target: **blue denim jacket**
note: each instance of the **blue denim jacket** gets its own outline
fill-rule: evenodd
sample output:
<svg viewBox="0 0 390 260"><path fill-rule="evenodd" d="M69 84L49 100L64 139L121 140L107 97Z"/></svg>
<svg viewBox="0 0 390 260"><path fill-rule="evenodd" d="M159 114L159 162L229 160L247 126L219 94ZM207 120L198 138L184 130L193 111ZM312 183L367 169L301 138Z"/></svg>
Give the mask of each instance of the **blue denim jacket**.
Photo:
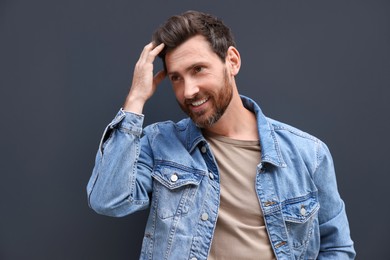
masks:
<svg viewBox="0 0 390 260"><path fill-rule="evenodd" d="M176 123L169 121L150 125L142 132L143 116L126 112L121 110L105 130L97 153L95 166L87 187L88 198L90 207L100 214L119 217L150 207L150 213L145 230L140 259L199 259L207 259L211 244L218 214L220 189L218 167L208 144L201 132L189 118ZM326 145L316 138L295 128L265 117L256 103L242 95L243 105L256 114L262 152L261 161L256 170L257 174L255 185L271 244L277 259L353 259L355 255L344 204L338 193L332 158Z"/></svg>

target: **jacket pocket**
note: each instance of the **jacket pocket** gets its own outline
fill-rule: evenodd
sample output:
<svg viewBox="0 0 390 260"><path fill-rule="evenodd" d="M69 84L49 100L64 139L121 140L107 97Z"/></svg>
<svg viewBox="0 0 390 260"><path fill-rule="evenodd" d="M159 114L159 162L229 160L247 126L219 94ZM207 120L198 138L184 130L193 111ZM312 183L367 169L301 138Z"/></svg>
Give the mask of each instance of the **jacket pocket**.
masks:
<svg viewBox="0 0 390 260"><path fill-rule="evenodd" d="M178 215L186 214L191 206L199 185L206 172L173 163L164 163L156 166L152 174L154 180L154 197L157 214L161 219L169 218Z"/></svg>
<svg viewBox="0 0 390 260"><path fill-rule="evenodd" d="M305 196L295 198L286 200L283 204L282 211L284 219L285 220L288 233L288 235L291 239L293 248L297 249L308 244L309 241L312 236L313 230L318 223L317 214L320 207L317 197L317 193L312 193Z"/></svg>

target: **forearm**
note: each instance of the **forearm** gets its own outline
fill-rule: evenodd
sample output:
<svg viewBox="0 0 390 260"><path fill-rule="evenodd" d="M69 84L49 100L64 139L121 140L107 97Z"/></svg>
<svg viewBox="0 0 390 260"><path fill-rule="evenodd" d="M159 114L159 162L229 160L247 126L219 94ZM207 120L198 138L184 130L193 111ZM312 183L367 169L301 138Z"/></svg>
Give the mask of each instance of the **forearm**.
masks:
<svg viewBox="0 0 390 260"><path fill-rule="evenodd" d="M91 177L87 186L87 190L90 207L100 214L115 216L122 216L147 207L149 204L149 198L148 193L151 192L151 185L152 181L150 172L152 168L149 164L150 162L147 151L142 153L142 160L139 160L140 151L141 149L140 138L142 130L143 117L142 112L145 102L153 95L158 85L165 77L165 71L163 70L153 75L153 63L156 57L164 47L164 43L157 46L152 42L145 46L135 66L131 88L122 109L110 125L106 128L96 156L95 166Z"/></svg>
<svg viewBox="0 0 390 260"><path fill-rule="evenodd" d="M332 158L328 149L324 144L321 144L318 154L320 159L320 162L314 177L315 182L318 189L320 205L319 218L321 242L318 259L354 259L355 255L354 244L351 238L350 233L349 225L344 203L341 198L338 191L335 172Z"/></svg>
<svg viewBox="0 0 390 260"><path fill-rule="evenodd" d="M142 114L143 112L143 108L146 102L146 100L136 94L136 92L131 89L127 97L126 98L125 102L123 105L123 109L124 111L138 114Z"/></svg>
<svg viewBox="0 0 390 260"><path fill-rule="evenodd" d="M320 250L319 254L318 259L324 260L329 259L337 259L344 260L354 259L356 254L354 248L354 244L350 236L349 224L347 218L345 210L345 206L342 200L340 199L339 207L340 209L339 213L331 219L324 223L320 223L321 243ZM337 208L337 205L334 206Z"/></svg>
<svg viewBox="0 0 390 260"><path fill-rule="evenodd" d="M142 129L143 116L120 111L114 120L109 124L104 132L96 157L95 166L87 187L88 198L90 207L94 209L98 213L111 216L123 216L144 208L148 206L149 201L148 196L150 189L150 175L141 171L148 171L148 167L139 167L138 159L140 152L140 137Z"/></svg>

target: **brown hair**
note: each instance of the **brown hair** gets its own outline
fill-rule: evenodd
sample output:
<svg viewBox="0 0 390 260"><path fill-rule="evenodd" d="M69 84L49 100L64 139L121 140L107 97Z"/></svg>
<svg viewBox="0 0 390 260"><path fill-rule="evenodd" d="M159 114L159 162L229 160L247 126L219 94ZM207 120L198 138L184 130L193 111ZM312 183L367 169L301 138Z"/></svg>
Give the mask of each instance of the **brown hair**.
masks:
<svg viewBox="0 0 390 260"><path fill-rule="evenodd" d="M152 38L153 42L157 45L161 43L165 44L164 49L160 52L159 56L163 61L165 68L165 56L167 52L174 49L190 38L196 35L203 35L209 43L211 48L220 58L224 63L226 57L227 51L230 46L236 46L230 29L218 18L212 15L196 11L187 11L187 12L177 15L171 17L155 31Z"/></svg>

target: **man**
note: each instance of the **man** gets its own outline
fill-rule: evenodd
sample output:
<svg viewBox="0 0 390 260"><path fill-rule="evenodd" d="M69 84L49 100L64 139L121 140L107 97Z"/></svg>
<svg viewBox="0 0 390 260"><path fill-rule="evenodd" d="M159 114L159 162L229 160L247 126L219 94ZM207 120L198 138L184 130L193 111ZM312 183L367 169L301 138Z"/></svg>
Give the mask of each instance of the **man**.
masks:
<svg viewBox="0 0 390 260"><path fill-rule="evenodd" d="M265 117L258 106L253 100L238 94L235 78L240 69L241 60L230 31L219 19L204 13L190 11L180 15L172 17L153 34L153 42L145 46L135 67L131 89L122 108L106 129L99 147L93 172L87 188L90 206L99 213L111 216L123 216L150 207L150 211L141 252L141 259L340 259L353 259L355 255L344 205L339 195L331 156L325 144L316 138L295 128ZM154 93L158 85L166 77L170 78L179 106L190 117L177 123L165 122L154 124L142 129L144 104ZM153 76L153 62L158 55L163 59L164 69Z"/></svg>

